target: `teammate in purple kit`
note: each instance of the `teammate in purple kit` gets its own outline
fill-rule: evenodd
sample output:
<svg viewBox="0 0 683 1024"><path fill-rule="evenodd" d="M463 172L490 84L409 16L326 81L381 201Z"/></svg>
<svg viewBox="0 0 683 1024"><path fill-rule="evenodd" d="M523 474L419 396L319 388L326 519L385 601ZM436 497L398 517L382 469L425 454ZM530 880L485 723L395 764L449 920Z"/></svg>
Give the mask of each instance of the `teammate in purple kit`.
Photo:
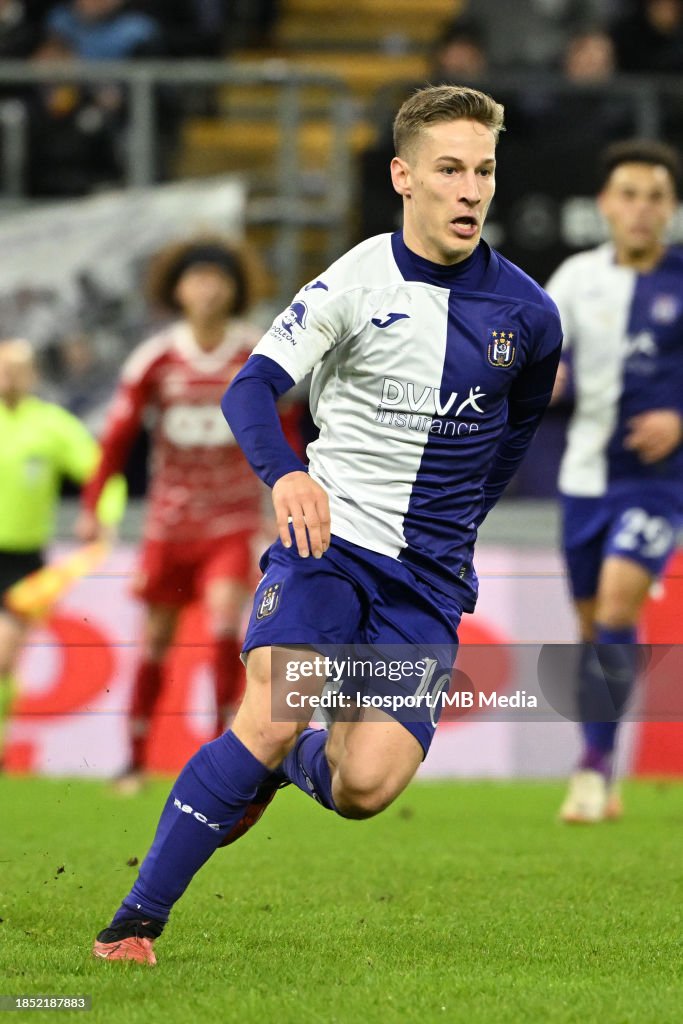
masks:
<svg viewBox="0 0 683 1024"><path fill-rule="evenodd" d="M637 627L647 595L674 550L676 531L683 519L683 249L667 245L665 236L675 212L679 163L677 153L661 143L633 140L609 146L603 157L603 184L597 201L610 233L610 242L567 259L546 286L559 307L567 342L555 389L559 395L573 377L576 399L558 483L563 496L563 545L583 645L578 668L579 710L582 718L583 752L559 815L564 821L593 823L621 816L621 801L611 773L617 726L638 670Z"/></svg>
<svg viewBox="0 0 683 1024"><path fill-rule="evenodd" d="M466 87L444 86L420 90L402 105L395 122L396 156L391 163L392 183L404 202L404 230L369 239L350 251L296 295L288 311L281 313L229 388L223 410L255 473L271 487L280 537L260 560L264 576L258 588L244 646L247 657L247 690L231 730L193 755L172 788L153 843L130 893L94 945L96 957L156 962L152 944L195 873L217 849L241 836L258 818L281 784L290 782L342 817L362 819L381 812L405 789L429 749L437 715L410 722L393 712L334 723L329 730L271 719L271 689L272 647L299 645L313 652L345 644L377 651L402 644L407 654L444 646L451 652L447 670L452 667L461 614L474 608L478 586L472 559L478 525L500 496L523 457L551 395L560 352L561 326L555 305L538 285L480 240L495 185L495 151L504 111L491 97ZM284 441L274 402L312 370L311 409L321 435L308 449L308 468ZM426 682L418 673L411 682L416 693ZM505 345L491 346L505 332Z"/></svg>

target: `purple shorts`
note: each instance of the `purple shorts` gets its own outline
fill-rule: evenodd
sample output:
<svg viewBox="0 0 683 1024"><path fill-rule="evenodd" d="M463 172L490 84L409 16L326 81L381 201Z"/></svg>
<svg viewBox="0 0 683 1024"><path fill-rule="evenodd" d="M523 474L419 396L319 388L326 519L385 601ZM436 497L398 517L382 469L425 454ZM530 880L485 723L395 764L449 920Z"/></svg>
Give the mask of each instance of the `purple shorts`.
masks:
<svg viewBox="0 0 683 1024"><path fill-rule="evenodd" d="M245 652L257 647L301 645L325 653L329 648L342 646L395 652L401 644L407 658L429 657L431 652L438 651L440 666L449 651L449 672L454 661L458 643L457 630L463 611L456 599L430 587L399 561L335 537L322 559L300 558L294 545L286 550L279 539L263 554L260 565L264 575L257 589L243 647ZM438 714L426 714L421 721L409 721L399 714L393 714L417 739L426 755L435 731ZM421 680L415 677L416 692Z"/></svg>
<svg viewBox="0 0 683 1024"><path fill-rule="evenodd" d="M660 488L648 481L637 486L618 485L601 498L562 496L563 525L563 548L574 599L584 599L596 596L601 565L608 556L615 555L635 561L655 578L661 575L676 545L676 535L683 524L683 501L674 488Z"/></svg>

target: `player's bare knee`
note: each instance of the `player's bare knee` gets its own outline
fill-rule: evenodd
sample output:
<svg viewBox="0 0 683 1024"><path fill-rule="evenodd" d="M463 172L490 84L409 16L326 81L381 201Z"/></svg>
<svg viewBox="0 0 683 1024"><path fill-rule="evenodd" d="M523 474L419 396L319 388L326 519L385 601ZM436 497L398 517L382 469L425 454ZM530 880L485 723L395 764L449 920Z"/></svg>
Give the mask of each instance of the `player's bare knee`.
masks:
<svg viewBox="0 0 683 1024"><path fill-rule="evenodd" d="M155 661L161 661L165 656L173 638L175 621L171 622L161 617L150 616L145 626L143 641L143 656L146 660Z"/></svg>
<svg viewBox="0 0 683 1024"><path fill-rule="evenodd" d="M355 770L344 770L343 764L334 774L332 791L335 805L343 816L356 819L366 819L381 813L393 800L398 795L396 790L385 777L381 778Z"/></svg>
<svg viewBox="0 0 683 1024"><path fill-rule="evenodd" d="M234 720L232 730L257 758L272 766L279 764L290 751L301 731L305 728L304 724L293 722L273 722L268 714L263 714L258 704L254 707L250 703L247 695Z"/></svg>
<svg viewBox="0 0 683 1024"><path fill-rule="evenodd" d="M294 743L300 731L296 723L284 723L262 722L257 728L257 734L262 744L267 746L275 752L281 752L284 757Z"/></svg>
<svg viewBox="0 0 683 1024"><path fill-rule="evenodd" d="M342 785L338 788L333 787L333 798L338 811L342 816L359 820L367 819L375 816L385 810L395 797L378 787L370 789L351 788Z"/></svg>
<svg viewBox="0 0 683 1024"><path fill-rule="evenodd" d="M599 605L596 616L596 622L601 626L608 629L617 630L632 628L638 623L639 609L627 598L614 597L609 601Z"/></svg>

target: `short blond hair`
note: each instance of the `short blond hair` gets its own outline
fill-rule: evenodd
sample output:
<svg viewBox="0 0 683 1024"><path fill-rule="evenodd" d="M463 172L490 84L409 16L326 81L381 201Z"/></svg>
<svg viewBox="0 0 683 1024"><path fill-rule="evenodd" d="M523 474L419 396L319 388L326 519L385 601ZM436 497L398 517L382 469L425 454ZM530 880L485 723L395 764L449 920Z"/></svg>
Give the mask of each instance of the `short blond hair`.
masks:
<svg viewBox="0 0 683 1024"><path fill-rule="evenodd" d="M395 118L393 128L395 151L399 157L404 157L427 125L462 119L473 120L489 128L497 143L500 132L504 131L504 107L487 94L469 87L452 85L442 85L422 88L409 97L402 105Z"/></svg>

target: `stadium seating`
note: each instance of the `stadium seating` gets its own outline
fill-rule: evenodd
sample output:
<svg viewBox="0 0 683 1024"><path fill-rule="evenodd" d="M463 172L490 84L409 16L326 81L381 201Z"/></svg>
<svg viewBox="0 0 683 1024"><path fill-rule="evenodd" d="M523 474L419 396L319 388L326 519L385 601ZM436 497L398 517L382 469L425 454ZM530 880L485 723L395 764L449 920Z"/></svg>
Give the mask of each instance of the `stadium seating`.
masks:
<svg viewBox="0 0 683 1024"><path fill-rule="evenodd" d="M348 136L352 154L357 155L375 139L374 103L379 92L393 85L424 80L428 74L427 46L445 23L457 13L458 3L446 0L354 0L353 16L335 0L284 0L272 50L241 51L232 56L243 63L284 62L292 69L338 78L348 86L354 113ZM194 177L235 171L247 174L255 202L273 195L274 155L281 137L277 121L278 89L274 86L230 86L218 90L216 115L190 118L184 126L174 174ZM302 170L324 191L325 177L331 170L334 130L329 121L330 89L314 86L301 90L302 120L296 144ZM312 224L302 230L303 247L310 255L313 274L327 251L325 230ZM254 217L259 244L269 244L269 232L262 216ZM273 69L283 65L271 63Z"/></svg>

